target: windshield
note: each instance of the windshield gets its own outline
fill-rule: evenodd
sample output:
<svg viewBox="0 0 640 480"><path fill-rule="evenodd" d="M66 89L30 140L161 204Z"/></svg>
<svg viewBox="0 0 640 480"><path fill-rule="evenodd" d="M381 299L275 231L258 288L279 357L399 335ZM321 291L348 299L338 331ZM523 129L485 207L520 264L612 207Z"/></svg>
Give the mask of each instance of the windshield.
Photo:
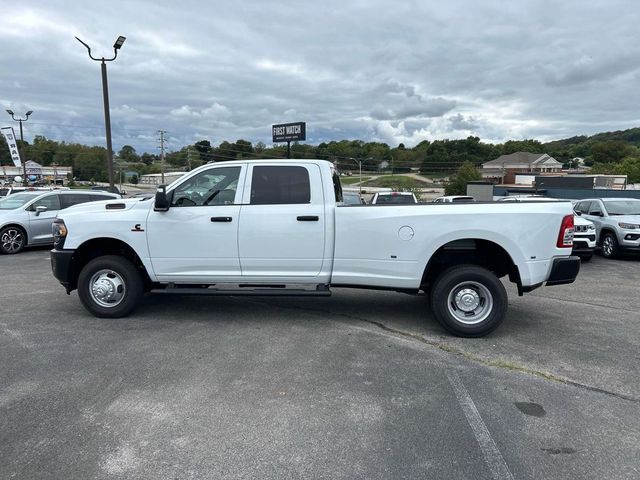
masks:
<svg viewBox="0 0 640 480"><path fill-rule="evenodd" d="M607 211L609 215L640 215L640 200L633 200L623 200L609 201L605 200L604 203Z"/></svg>
<svg viewBox="0 0 640 480"><path fill-rule="evenodd" d="M38 197L42 193L16 193L0 199L0 210L11 210L19 208L23 206L34 198Z"/></svg>
<svg viewBox="0 0 640 480"><path fill-rule="evenodd" d="M343 203L347 205L357 205L362 204L359 194L355 193L343 193Z"/></svg>
<svg viewBox="0 0 640 480"><path fill-rule="evenodd" d="M414 204L416 203L412 195L388 194L390 195L379 195L376 201L377 204Z"/></svg>

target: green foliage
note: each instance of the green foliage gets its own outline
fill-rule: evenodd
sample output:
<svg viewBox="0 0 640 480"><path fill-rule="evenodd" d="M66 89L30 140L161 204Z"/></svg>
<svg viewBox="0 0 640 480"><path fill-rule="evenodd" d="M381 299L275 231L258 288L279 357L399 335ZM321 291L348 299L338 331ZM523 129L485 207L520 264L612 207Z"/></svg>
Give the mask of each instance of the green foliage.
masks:
<svg viewBox="0 0 640 480"><path fill-rule="evenodd" d="M129 145L124 145L118 153L118 156L121 160L129 162L139 162L140 158L137 154L135 148Z"/></svg>
<svg viewBox="0 0 640 480"><path fill-rule="evenodd" d="M481 180L482 176L476 167L470 162L465 162L460 167L454 176L452 176L445 186L445 195L466 195L467 187L468 182Z"/></svg>
<svg viewBox="0 0 640 480"><path fill-rule="evenodd" d="M136 174L132 175L131 180L130 178L130 183L134 185L137 185L139 181L138 175L134 175Z"/></svg>
<svg viewBox="0 0 640 480"><path fill-rule="evenodd" d="M369 181L363 182L363 186L370 186L390 188L399 191L406 191L418 188L432 186L424 181L408 176L398 175L387 175L373 178Z"/></svg>
<svg viewBox="0 0 640 480"><path fill-rule="evenodd" d="M542 143L537 140L529 139L525 140L512 140L505 142L502 148L502 154L509 154L517 152L541 153L545 153L545 147Z"/></svg>

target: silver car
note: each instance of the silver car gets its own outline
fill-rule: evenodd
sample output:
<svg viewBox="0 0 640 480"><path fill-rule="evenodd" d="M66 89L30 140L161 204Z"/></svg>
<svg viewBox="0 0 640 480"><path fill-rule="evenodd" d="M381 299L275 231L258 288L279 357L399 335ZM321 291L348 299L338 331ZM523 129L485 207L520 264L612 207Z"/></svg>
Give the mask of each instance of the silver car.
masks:
<svg viewBox="0 0 640 480"><path fill-rule="evenodd" d="M626 198L595 198L580 200L575 204L574 209L577 213L595 224L598 243L601 247L603 257L614 258L623 251L640 251L640 199Z"/></svg>
<svg viewBox="0 0 640 480"><path fill-rule="evenodd" d="M60 191L56 190L44 193L40 191L34 191L15 193L0 199L0 252L6 254L14 254L20 252L25 246L49 244L53 244L52 229L53 221L60 210L78 204L93 201L119 199L119 195L103 192L80 190L68 190Z"/></svg>

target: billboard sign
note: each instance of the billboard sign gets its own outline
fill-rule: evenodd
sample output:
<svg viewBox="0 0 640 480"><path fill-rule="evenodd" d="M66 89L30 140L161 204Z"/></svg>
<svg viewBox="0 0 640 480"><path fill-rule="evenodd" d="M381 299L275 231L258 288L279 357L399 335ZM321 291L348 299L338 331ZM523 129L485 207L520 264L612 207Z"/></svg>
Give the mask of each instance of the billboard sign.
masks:
<svg viewBox="0 0 640 480"><path fill-rule="evenodd" d="M19 167L21 166L21 161L17 143L13 127L2 127L1 130L9 149L10 153L14 166Z"/></svg>
<svg viewBox="0 0 640 480"><path fill-rule="evenodd" d="M306 140L306 122L297 122L293 123L272 125L272 135L274 143L281 142L302 141Z"/></svg>

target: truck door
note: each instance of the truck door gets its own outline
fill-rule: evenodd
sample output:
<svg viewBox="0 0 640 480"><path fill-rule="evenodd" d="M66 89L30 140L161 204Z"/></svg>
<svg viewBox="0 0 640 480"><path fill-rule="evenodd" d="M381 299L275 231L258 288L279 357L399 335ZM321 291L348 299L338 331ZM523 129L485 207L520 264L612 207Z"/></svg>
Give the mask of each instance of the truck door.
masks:
<svg viewBox="0 0 640 480"><path fill-rule="evenodd" d="M302 281L311 280L319 275L323 262L325 246L325 209L320 168L316 164L292 165L285 163L251 165L247 175L245 191L240 214L239 245L240 260L243 277L296 277Z"/></svg>
<svg viewBox="0 0 640 480"><path fill-rule="evenodd" d="M151 261L155 273L160 281L209 282L217 277L239 277L241 273L238 252L238 227L241 193L237 186L243 184L245 166L224 166L218 165L202 171L178 185L170 192L171 202L169 211L159 212L151 210L147 223L147 238Z"/></svg>

